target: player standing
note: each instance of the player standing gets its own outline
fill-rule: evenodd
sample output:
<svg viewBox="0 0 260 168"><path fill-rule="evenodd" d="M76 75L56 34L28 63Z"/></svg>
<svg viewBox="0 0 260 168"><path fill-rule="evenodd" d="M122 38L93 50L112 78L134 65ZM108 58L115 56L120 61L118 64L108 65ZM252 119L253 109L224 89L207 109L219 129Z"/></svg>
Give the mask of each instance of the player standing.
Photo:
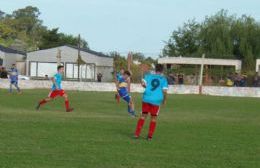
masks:
<svg viewBox="0 0 260 168"><path fill-rule="evenodd" d="M66 112L72 112L73 110L73 108L70 108L69 103L68 96L62 88L62 84L61 86L62 80L62 75L64 72L64 66L61 65L57 67L57 72L51 80L52 80L53 84L50 92L48 97L40 101L37 106L36 108L38 111L40 107L48 102L53 100L54 99L59 96L64 98L65 102Z"/></svg>
<svg viewBox="0 0 260 168"><path fill-rule="evenodd" d="M20 95L21 93L21 91L18 85L18 71L15 64L13 64L9 72L9 76L10 82L9 92L12 93L13 91L12 87L15 86L15 87Z"/></svg>
<svg viewBox="0 0 260 168"><path fill-rule="evenodd" d="M157 63L155 70L155 74L147 74L143 80L142 85L145 89L144 93L143 94L142 115L138 121L135 133L135 138L139 138L142 129L146 118L147 118L149 112L151 116L151 118L149 130L148 136L148 140L151 140L156 127L156 123L158 114L159 114L160 106L162 103L165 104L167 95L168 85L167 79L162 75L163 71L163 66L158 64Z"/></svg>
<svg viewBox="0 0 260 168"><path fill-rule="evenodd" d="M120 97L128 103L127 105L128 109L128 113L132 116L136 116L135 113L134 108L134 104L130 95L129 96L130 85L130 81L131 73L128 71L124 71L124 72L122 71L123 74L119 76L117 76L116 81L115 80L117 90Z"/></svg>

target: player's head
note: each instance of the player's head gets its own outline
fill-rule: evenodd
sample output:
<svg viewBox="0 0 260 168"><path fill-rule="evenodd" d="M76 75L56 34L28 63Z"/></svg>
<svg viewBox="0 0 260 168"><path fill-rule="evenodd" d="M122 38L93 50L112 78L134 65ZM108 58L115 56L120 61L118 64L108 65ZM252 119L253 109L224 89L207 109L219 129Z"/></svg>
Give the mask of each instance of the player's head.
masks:
<svg viewBox="0 0 260 168"><path fill-rule="evenodd" d="M12 68L15 68L16 66L16 64L12 64Z"/></svg>
<svg viewBox="0 0 260 168"><path fill-rule="evenodd" d="M130 77L131 77L131 72L127 70L125 70L123 74L124 79L126 79Z"/></svg>
<svg viewBox="0 0 260 168"><path fill-rule="evenodd" d="M163 65L159 64L156 64L155 68L155 72L158 73L163 73L164 68Z"/></svg>
<svg viewBox="0 0 260 168"><path fill-rule="evenodd" d="M125 70L124 68L121 68L120 71L121 74L124 74Z"/></svg>
<svg viewBox="0 0 260 168"><path fill-rule="evenodd" d="M59 65L57 68L57 70L59 73L63 73L64 71L64 66L63 65Z"/></svg>

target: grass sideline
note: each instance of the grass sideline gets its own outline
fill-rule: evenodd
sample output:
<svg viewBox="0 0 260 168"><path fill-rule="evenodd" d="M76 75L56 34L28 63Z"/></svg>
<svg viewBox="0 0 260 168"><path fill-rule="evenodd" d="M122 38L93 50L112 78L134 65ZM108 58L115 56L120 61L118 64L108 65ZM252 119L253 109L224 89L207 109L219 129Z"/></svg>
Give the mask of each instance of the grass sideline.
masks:
<svg viewBox="0 0 260 168"><path fill-rule="evenodd" d="M48 94L48 90L25 90L22 95L8 94L6 90L0 90L0 168L106 168L260 168L260 100L256 98L217 97L193 95L170 95L166 106L162 108L154 138L151 143L143 139L135 140L131 138L135 128L137 119L129 117L124 103L116 104L114 100L114 93L89 92L68 91L72 105L76 111L72 113L65 113L62 99L56 100L42 108L39 113L34 110L37 101ZM141 94L134 94L137 111L141 110ZM142 136L146 136L148 123L147 121Z"/></svg>

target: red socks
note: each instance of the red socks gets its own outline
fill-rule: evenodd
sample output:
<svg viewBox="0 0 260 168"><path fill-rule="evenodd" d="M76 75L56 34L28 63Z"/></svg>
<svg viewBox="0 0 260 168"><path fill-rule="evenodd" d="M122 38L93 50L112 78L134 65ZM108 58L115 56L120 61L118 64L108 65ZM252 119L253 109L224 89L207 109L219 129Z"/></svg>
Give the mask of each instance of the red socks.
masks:
<svg viewBox="0 0 260 168"><path fill-rule="evenodd" d="M65 104L66 110L70 109L69 108L69 101L67 100L66 99Z"/></svg>
<svg viewBox="0 0 260 168"><path fill-rule="evenodd" d="M150 124L148 136L148 138L152 138L154 132L156 127L156 122L155 121L151 121Z"/></svg>
<svg viewBox="0 0 260 168"><path fill-rule="evenodd" d="M39 104L42 105L48 102L44 99L40 101Z"/></svg>
<svg viewBox="0 0 260 168"><path fill-rule="evenodd" d="M120 103L120 96L118 94L116 95L117 103Z"/></svg>
<svg viewBox="0 0 260 168"><path fill-rule="evenodd" d="M144 119L140 118L138 121L135 134L136 137L139 137L143 126L145 121Z"/></svg>

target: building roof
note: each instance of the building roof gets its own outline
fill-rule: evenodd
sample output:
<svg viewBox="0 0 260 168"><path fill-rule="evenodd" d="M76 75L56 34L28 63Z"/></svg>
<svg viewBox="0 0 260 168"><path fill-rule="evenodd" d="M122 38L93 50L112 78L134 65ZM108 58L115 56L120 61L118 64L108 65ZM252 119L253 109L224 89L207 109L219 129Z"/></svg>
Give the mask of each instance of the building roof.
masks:
<svg viewBox="0 0 260 168"><path fill-rule="evenodd" d="M85 48L80 48L80 51L86 52L94 55L100 57L112 58L113 57L103 54L105 53L95 51ZM42 49L42 50L46 50L54 48L57 48L65 46L68 47L78 50L78 47L77 46L69 45L61 45L63 46L59 46L50 48ZM28 52L29 53L40 51L42 51L40 50L37 50Z"/></svg>
<svg viewBox="0 0 260 168"><path fill-rule="evenodd" d="M110 56L106 55L101 52L97 52L86 48L80 48L80 50L94 55L101 57L105 57L112 58ZM78 48L77 46L70 45L66 45L64 46L70 47L75 49L79 49Z"/></svg>
<svg viewBox="0 0 260 168"><path fill-rule="evenodd" d="M11 53L15 54L26 55L26 53L24 52L13 49L6 47L5 47L1 45L0 46L0 51L7 53Z"/></svg>
<svg viewBox="0 0 260 168"><path fill-rule="evenodd" d="M212 65L235 66L236 68L236 70L241 70L242 62L241 60L222 59L205 58L201 58L183 57L162 57L164 58L159 58L158 61L159 64L182 64L199 65L203 65L201 64L208 65Z"/></svg>

